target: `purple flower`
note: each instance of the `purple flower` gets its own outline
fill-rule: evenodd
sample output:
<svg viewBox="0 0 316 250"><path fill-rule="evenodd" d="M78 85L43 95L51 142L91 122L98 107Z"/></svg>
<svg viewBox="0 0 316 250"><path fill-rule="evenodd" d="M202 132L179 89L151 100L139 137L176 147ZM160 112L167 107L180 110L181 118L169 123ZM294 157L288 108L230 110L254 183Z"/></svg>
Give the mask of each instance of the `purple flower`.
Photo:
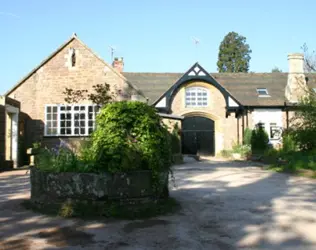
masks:
<svg viewBox="0 0 316 250"><path fill-rule="evenodd" d="M58 155L59 153L59 145L56 146L51 149L51 151L54 155Z"/></svg>
<svg viewBox="0 0 316 250"><path fill-rule="evenodd" d="M66 142L61 140L60 143L59 148L68 148Z"/></svg>

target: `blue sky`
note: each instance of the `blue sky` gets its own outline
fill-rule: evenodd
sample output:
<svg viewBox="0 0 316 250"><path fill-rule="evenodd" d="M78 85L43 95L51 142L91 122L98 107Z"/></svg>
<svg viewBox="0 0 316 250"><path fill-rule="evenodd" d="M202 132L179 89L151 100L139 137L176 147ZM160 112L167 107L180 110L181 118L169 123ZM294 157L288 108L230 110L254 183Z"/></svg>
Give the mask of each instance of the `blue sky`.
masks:
<svg viewBox="0 0 316 250"><path fill-rule="evenodd" d="M311 49L316 48L316 38L314 14L316 7L316 1L310 0L268 0L262 1L238 0L215 1L211 0L97 0L84 1L62 0L46 1L26 0L1 0L0 5L0 53L1 57L0 64L1 79L0 84L0 95L10 88L71 36L73 32L107 62L111 61L109 46L114 45L117 49L115 56L124 56L125 66L125 71L144 72L185 72L194 62L199 61L204 68L211 72L217 72L216 65L219 45L224 36L230 31L234 31L246 37L252 51L250 65L250 70L256 72L270 72L275 65L287 72L287 54L293 52L301 52L300 46L306 42ZM200 38L200 46L196 49L191 37Z"/></svg>

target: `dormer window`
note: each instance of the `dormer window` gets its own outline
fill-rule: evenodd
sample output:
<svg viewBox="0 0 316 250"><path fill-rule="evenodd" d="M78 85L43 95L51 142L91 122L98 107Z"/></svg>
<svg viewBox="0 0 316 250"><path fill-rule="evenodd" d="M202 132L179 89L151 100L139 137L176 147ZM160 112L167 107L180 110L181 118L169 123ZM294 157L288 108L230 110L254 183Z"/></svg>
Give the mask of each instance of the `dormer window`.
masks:
<svg viewBox="0 0 316 250"><path fill-rule="evenodd" d="M185 89L185 106L188 107L204 107L208 106L208 89L201 87L189 87Z"/></svg>
<svg viewBox="0 0 316 250"><path fill-rule="evenodd" d="M269 94L266 88L257 88L257 93L259 97L269 97Z"/></svg>

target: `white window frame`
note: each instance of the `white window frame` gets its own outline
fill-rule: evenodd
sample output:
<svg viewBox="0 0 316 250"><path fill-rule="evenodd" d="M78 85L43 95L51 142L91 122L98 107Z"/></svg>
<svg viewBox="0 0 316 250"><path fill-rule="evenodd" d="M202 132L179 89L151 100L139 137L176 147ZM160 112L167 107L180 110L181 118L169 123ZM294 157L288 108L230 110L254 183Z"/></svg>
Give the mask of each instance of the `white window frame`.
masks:
<svg viewBox="0 0 316 250"><path fill-rule="evenodd" d="M92 104L46 104L44 110L45 108L44 115L45 115L44 122L44 136L55 137L69 137L88 136L90 135L89 130L90 129L94 130L95 128L95 123L96 117L99 112L100 111L94 112L92 112L92 119L89 119L89 107L93 107L93 111L98 105ZM54 120L47 120L47 108L50 107L53 109L53 107L57 107L57 133L55 134L48 134L48 125L47 127L48 122L52 122ZM60 117L61 113L70 113L71 115L71 133L69 134L61 134L61 121ZM84 127L85 133L81 134L80 127L79 125L79 128L79 134L75 134L75 129L78 128L78 127L75 126L75 114L81 114L81 112L85 114L85 123ZM61 110L62 107L67 107L65 106L70 106L72 110L68 111ZM85 106L84 111L80 111L80 107ZM89 121L93 122L93 126L89 126ZM79 107L79 111L74 109L76 108L74 107ZM80 118L79 121L80 123Z"/></svg>
<svg viewBox="0 0 316 250"><path fill-rule="evenodd" d="M278 141L281 140L282 128L281 126L278 126L277 122L270 122L269 127L269 139L274 141ZM272 136L272 132L276 132L274 131L279 131L280 135L279 137Z"/></svg>
<svg viewBox="0 0 316 250"><path fill-rule="evenodd" d="M185 102L185 107L208 107L209 103L209 89L205 88L206 87L195 86L185 87L185 98L184 96ZM187 93L190 92L195 92L195 101L196 105L191 105L193 104L188 105L187 102ZM206 105L203 105L204 102L205 104L205 101L202 100L201 102L202 102L202 105L198 105L198 99L197 101L198 96L198 92L206 93L206 101ZM195 91L192 91L193 90ZM203 98L203 95L202 96ZM192 101L191 102L192 104Z"/></svg>
<svg viewBox="0 0 316 250"><path fill-rule="evenodd" d="M270 97L268 90L265 88L257 88L256 90L259 97ZM261 91L265 91L265 94L260 94L259 92Z"/></svg>

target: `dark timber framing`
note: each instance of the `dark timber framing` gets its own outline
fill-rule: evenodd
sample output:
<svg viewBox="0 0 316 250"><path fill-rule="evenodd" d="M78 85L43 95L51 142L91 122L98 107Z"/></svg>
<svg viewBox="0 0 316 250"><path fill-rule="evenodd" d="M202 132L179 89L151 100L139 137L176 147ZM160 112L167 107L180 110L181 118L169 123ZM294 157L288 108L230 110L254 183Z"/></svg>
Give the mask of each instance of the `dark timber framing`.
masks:
<svg viewBox="0 0 316 250"><path fill-rule="evenodd" d="M172 86L157 100L153 103L154 107L161 99L166 98L166 108L156 108L161 112L170 114L172 112L171 107L172 101L175 95L182 85L188 83L197 81L207 83L217 88L223 95L225 99L226 105L226 109L227 115L230 113L235 112L243 108L242 104L235 98L219 83L197 62ZM229 107L229 97L239 105L238 107Z"/></svg>

